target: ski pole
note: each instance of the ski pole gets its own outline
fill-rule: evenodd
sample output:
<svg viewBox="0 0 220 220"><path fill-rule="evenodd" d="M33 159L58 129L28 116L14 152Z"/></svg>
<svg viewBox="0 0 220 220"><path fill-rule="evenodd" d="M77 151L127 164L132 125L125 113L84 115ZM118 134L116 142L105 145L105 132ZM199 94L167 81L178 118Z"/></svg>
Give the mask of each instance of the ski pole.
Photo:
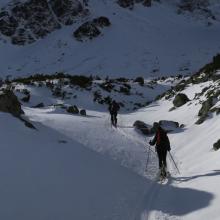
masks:
<svg viewBox="0 0 220 220"><path fill-rule="evenodd" d="M145 169L145 173L147 170L149 161L151 149L150 150L150 146L149 144L148 152L146 165Z"/></svg>
<svg viewBox="0 0 220 220"><path fill-rule="evenodd" d="M148 145L146 146L150 148L149 149L152 153L156 154L156 152L152 150L150 145Z"/></svg>
<svg viewBox="0 0 220 220"><path fill-rule="evenodd" d="M180 175L180 172L173 158L173 157L169 151L169 154L174 164L176 169L177 169L177 170Z"/></svg>

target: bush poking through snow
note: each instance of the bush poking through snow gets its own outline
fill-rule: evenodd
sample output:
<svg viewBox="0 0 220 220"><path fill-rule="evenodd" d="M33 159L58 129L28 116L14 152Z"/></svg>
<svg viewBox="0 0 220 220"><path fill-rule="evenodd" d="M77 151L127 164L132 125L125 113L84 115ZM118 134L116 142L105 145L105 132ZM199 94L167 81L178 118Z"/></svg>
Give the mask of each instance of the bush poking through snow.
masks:
<svg viewBox="0 0 220 220"><path fill-rule="evenodd" d="M71 106L67 108L67 112L73 114L79 114L79 110L77 106L75 105L73 106Z"/></svg>
<svg viewBox="0 0 220 220"><path fill-rule="evenodd" d="M190 101L188 97L183 93L178 93L180 94L177 94L173 101L173 103L175 107L179 107L183 105L189 101Z"/></svg>
<svg viewBox="0 0 220 220"><path fill-rule="evenodd" d="M215 143L213 145L213 149L217 151L218 150L220 149L220 139Z"/></svg>

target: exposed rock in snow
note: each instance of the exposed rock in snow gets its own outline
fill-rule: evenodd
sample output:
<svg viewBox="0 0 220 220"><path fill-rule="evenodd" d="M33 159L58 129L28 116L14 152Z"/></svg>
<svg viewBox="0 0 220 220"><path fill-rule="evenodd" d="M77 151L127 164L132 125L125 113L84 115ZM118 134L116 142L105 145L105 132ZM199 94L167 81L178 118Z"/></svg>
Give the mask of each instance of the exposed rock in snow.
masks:
<svg viewBox="0 0 220 220"><path fill-rule="evenodd" d="M1 95L0 93L0 111L5 112L11 113L13 115L17 117L24 113L22 109L21 110L21 105L17 98L13 92L9 90L5 90Z"/></svg>
<svg viewBox="0 0 220 220"><path fill-rule="evenodd" d="M27 43L32 43L38 39L44 37L55 30L61 27L61 25L68 25L72 24L76 17L84 11L82 4L77 0L57 0L53 1L41 0L30 0L25 2L16 2L1 10L0 15L0 32L4 35L10 37L13 44L23 45Z"/></svg>
<svg viewBox="0 0 220 220"><path fill-rule="evenodd" d="M108 18L103 16L101 17L96 18L91 21L87 22L83 24L75 31L74 32L74 36L77 40L82 41L87 38L91 39L96 37L100 35L101 33L100 27L101 28L106 27L111 25L111 24Z"/></svg>
<svg viewBox="0 0 220 220"><path fill-rule="evenodd" d="M152 0L119 0L117 1L120 6L125 8L129 7L127 8L131 8L133 7L135 3L141 3L145 6L150 7L152 3Z"/></svg>
<svg viewBox="0 0 220 220"><path fill-rule="evenodd" d="M179 95L178 93L173 101L173 103L175 107L179 107L183 105L189 101L189 98L183 93L179 93Z"/></svg>
<svg viewBox="0 0 220 220"><path fill-rule="evenodd" d="M141 131L144 135L147 135L152 134L151 129L151 127L144 122L139 120L137 120L133 125L136 129Z"/></svg>

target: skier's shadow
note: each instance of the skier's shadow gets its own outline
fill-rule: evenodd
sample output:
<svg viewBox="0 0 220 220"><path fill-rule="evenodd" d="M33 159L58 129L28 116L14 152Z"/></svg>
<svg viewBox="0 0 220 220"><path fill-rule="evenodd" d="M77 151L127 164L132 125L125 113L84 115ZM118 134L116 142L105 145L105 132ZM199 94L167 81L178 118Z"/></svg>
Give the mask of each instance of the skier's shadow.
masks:
<svg viewBox="0 0 220 220"><path fill-rule="evenodd" d="M185 182L195 179L204 177L219 176L220 174L220 170L214 170L210 173L209 173L197 175L186 177L172 177L172 180L181 182Z"/></svg>
<svg viewBox="0 0 220 220"><path fill-rule="evenodd" d="M209 206L214 197L214 195L208 192L195 189L178 187L168 184L164 184L155 183L154 187L149 191L151 192L146 193L144 200L142 209L140 219L144 219L151 214L149 213L155 212L159 215L168 216L183 216L190 213L197 211Z"/></svg>

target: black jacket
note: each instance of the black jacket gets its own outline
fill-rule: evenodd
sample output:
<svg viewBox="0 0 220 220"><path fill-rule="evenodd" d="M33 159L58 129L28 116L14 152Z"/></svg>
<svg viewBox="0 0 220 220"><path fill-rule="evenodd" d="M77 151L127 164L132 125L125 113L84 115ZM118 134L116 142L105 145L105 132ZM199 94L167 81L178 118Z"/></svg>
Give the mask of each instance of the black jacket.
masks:
<svg viewBox="0 0 220 220"><path fill-rule="evenodd" d="M170 142L168 137L166 133L162 128L158 128L158 129L152 141L150 141L150 145L155 145L156 143L156 149L159 150L166 150L170 151L171 147L170 149Z"/></svg>
<svg viewBox="0 0 220 220"><path fill-rule="evenodd" d="M109 106L109 110L110 114L117 114L118 110L119 112L120 107L118 103L114 102L112 102Z"/></svg>

